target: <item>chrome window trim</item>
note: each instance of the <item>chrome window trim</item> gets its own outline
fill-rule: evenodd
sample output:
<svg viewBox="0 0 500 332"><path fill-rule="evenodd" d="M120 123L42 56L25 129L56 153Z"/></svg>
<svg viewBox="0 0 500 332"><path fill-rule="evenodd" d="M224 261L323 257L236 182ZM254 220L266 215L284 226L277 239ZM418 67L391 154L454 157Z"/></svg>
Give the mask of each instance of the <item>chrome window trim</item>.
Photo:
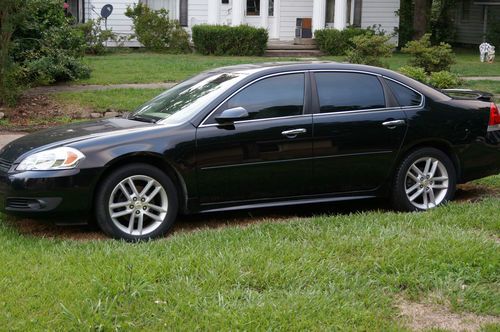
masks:
<svg viewBox="0 0 500 332"><path fill-rule="evenodd" d="M356 113L377 112L383 112L390 111L401 110L401 107L390 107L386 108L363 109L347 111L330 112L324 113L314 113L313 115L314 117L318 116L341 115Z"/></svg>
<svg viewBox="0 0 500 332"><path fill-rule="evenodd" d="M306 79L305 75L309 70L297 70L293 71L288 71L277 73L269 74L258 78L248 83L243 86L226 98L220 103L206 116L198 127L198 128L207 127L220 126L217 123L209 124L204 123L212 116L212 114L219 110L219 108L231 98L238 93L247 87L261 80L272 77L285 75L290 74L304 74L304 88L306 88ZM311 116L311 114L302 114L300 115L277 117L260 119L248 120L236 121L233 123L241 123L254 121L273 120L287 118L307 116ZM306 91L304 91L304 101L303 110L304 112L305 103Z"/></svg>

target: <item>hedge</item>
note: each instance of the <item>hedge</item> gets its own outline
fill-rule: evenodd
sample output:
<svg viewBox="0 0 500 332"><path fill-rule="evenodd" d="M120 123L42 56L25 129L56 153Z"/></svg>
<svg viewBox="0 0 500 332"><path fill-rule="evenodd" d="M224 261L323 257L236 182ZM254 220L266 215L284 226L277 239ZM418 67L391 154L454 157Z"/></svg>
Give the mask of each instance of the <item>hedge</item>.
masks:
<svg viewBox="0 0 500 332"><path fill-rule="evenodd" d="M333 55L337 56L341 55L345 55L347 51L354 46L352 38L356 36L370 34L374 34L374 31L371 29L364 29L351 27L343 30L329 29L322 29L315 31L315 37L318 48L323 52L329 55Z"/></svg>
<svg viewBox="0 0 500 332"><path fill-rule="evenodd" d="M192 38L196 51L205 55L227 55L248 56L263 55L266 49L268 38L267 30L263 28L256 28L244 25L234 27L218 25L197 25L192 28Z"/></svg>

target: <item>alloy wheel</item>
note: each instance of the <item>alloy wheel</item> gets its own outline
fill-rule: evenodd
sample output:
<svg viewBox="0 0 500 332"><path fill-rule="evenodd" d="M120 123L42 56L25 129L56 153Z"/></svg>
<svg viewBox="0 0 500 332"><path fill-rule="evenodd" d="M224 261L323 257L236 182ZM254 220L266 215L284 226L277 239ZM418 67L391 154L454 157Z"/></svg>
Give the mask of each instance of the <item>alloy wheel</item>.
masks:
<svg viewBox="0 0 500 332"><path fill-rule="evenodd" d="M153 178L145 175L135 175L126 178L119 182L114 188L110 196L108 206L109 214L115 226L125 233L131 235L139 236L146 235L153 232L162 224L166 217L168 209L168 197L165 188L157 181Z"/></svg>
<svg viewBox="0 0 500 332"><path fill-rule="evenodd" d="M405 192L410 203L419 209L426 210L435 207L443 202L449 189L449 176L445 165L438 159L431 157L425 157L417 160L410 166L406 174L405 181Z"/></svg>

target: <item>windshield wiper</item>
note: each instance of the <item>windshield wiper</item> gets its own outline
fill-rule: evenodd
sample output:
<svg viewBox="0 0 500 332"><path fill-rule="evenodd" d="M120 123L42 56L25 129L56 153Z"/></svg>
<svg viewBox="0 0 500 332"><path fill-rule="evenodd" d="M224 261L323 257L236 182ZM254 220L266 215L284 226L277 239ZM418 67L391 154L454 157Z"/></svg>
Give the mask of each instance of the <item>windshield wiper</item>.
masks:
<svg viewBox="0 0 500 332"><path fill-rule="evenodd" d="M149 116L139 115L141 114L137 114L135 115L129 116L128 119L133 120L150 123L155 123L160 119L158 118Z"/></svg>

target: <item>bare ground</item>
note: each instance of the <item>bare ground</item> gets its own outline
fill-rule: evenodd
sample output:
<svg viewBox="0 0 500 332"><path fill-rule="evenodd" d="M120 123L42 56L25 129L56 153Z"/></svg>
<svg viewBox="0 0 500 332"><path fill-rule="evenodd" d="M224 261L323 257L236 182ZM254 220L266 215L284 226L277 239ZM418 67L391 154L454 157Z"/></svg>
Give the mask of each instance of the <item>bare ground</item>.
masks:
<svg viewBox="0 0 500 332"><path fill-rule="evenodd" d="M451 312L447 306L434 304L427 301L423 302L413 302L402 299L400 299L397 304L401 317L407 327L414 331L420 331L436 329L451 331L478 331L487 324L500 324L500 317L485 315L481 315L470 313L457 313Z"/></svg>

